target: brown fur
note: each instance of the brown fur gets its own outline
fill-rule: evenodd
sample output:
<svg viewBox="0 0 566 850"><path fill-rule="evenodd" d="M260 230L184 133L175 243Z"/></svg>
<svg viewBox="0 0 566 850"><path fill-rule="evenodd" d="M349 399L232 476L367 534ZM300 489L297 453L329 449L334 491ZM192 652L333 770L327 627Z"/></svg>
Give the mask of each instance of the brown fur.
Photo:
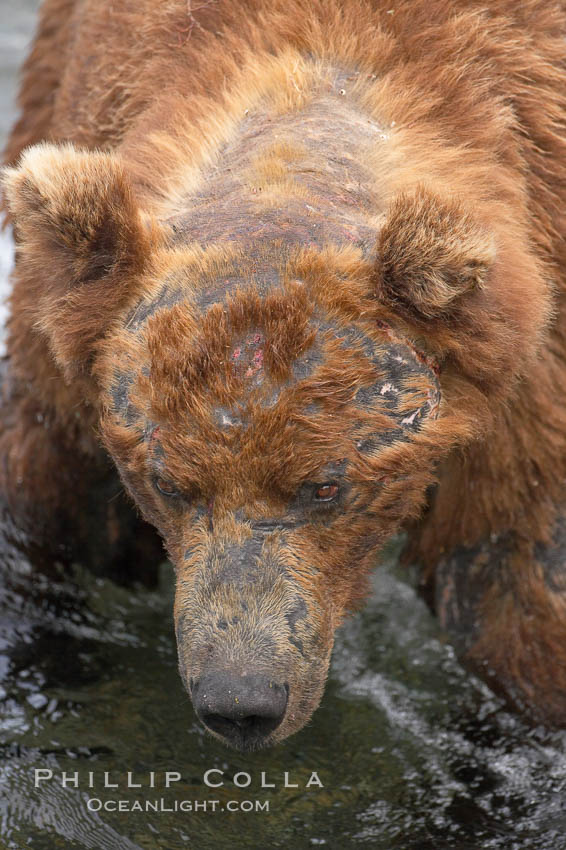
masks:
<svg viewBox="0 0 566 850"><path fill-rule="evenodd" d="M411 554L423 561L427 582L451 551L485 545L497 534L511 541L509 557L483 573L474 593L465 556L460 563L466 578L436 589L446 611L450 587L473 601L474 625L464 651L499 677L513 697L550 722L563 723L566 687L564 593L549 591L532 546L549 545L562 502L566 467L566 379L564 331L565 79L563 54L566 14L558 2L496 0L487 11L473 0L414 0L389 7L380 1L282 2L165 3L82 4L80 17L71 4L46 0L21 89L22 116L7 146L6 197L19 245L9 332L10 369L19 387L56 422L73 458L80 451L98 464L94 423L143 515L161 532L178 572L176 617L181 669L187 684L210 664L245 669L252 662L291 685L288 712L273 741L306 723L322 692L334 628L364 593L366 576L379 545L400 526L411 527ZM342 500L327 509L307 502L308 487L339 480ZM11 458L23 427L12 411L0 447ZM36 434L42 466L51 470L49 436ZM14 484L8 463L2 484L12 505ZM174 496L160 494L154 482L165 482ZM443 619L456 630L464 616Z"/></svg>
<svg viewBox="0 0 566 850"><path fill-rule="evenodd" d="M495 245L489 233L481 231L471 215L452 200L444 202L420 186L413 195L402 194L396 198L390 208L386 223L380 232L378 247L378 295L390 301L399 310L415 321L438 319L444 324L450 323L460 300L467 292L483 288L495 258Z"/></svg>

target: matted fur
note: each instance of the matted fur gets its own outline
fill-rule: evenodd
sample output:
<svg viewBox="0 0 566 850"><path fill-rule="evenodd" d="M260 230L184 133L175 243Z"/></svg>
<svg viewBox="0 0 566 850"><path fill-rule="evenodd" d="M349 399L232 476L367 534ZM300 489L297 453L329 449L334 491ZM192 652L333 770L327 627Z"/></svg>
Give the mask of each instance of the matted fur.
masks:
<svg viewBox="0 0 566 850"><path fill-rule="evenodd" d="M101 4L46 0L21 88L22 115L7 146L6 199L20 243L7 345L18 399L32 398L70 443L68 449L98 458L95 424L141 512L161 531L178 571L176 618L183 676L200 675L206 655L237 668L253 655L290 683L293 699L274 741L304 724L321 695L334 627L365 591L365 578L379 545L401 525L411 529L411 555L423 562L427 582L447 557L505 537L510 553L471 589L465 555L437 592L444 623L464 629L466 599L447 599L451 591L473 598L474 628L464 650L538 717L562 724L566 711L565 604L563 592L549 586L532 547L549 545L563 503L566 466L564 298L566 178L564 37L566 14L561 3L458 0L413 0L390 7L380 0L239 2L150 2ZM50 435L26 423L26 452L15 451L23 426L12 408L0 449L21 471L38 459L50 471ZM306 481L322 483L327 477L343 480L346 494L324 519L294 500ZM270 640L254 647L241 620L219 636L213 623L233 621L244 595L258 637L268 620ZM27 475L15 498L12 462L7 460L2 485L11 504L25 504ZM249 552L248 570L257 577L257 595L229 562L240 563L236 552ZM180 498L164 503L154 478L165 480ZM206 625L194 619L209 599ZM395 372L393 353L404 365Z"/></svg>

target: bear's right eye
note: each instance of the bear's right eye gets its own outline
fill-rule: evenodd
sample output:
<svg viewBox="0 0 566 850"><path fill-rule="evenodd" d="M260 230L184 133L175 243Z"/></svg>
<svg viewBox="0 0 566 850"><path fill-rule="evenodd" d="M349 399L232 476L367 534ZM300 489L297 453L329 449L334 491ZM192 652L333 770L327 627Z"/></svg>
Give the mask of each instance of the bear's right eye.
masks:
<svg viewBox="0 0 566 850"><path fill-rule="evenodd" d="M339 491L338 485L332 482L328 482L319 486L314 493L314 497L315 501L324 502L330 502L335 500L338 495Z"/></svg>
<svg viewBox="0 0 566 850"><path fill-rule="evenodd" d="M160 477L154 478L154 483L158 491L163 495L169 498L175 498L181 495L179 492L169 481Z"/></svg>

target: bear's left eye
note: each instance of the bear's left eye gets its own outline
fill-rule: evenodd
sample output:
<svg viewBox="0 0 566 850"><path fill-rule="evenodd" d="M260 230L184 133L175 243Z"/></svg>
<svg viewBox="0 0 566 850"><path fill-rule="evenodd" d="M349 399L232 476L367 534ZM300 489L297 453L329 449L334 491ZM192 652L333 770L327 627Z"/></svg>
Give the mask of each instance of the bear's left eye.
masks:
<svg viewBox="0 0 566 850"><path fill-rule="evenodd" d="M314 500L321 502L331 502L336 498L339 492L339 488L337 484L330 482L321 485L314 491Z"/></svg>
<svg viewBox="0 0 566 850"><path fill-rule="evenodd" d="M154 483L159 492L163 495L170 498L174 498L180 495L178 490L168 481L160 477L154 478Z"/></svg>

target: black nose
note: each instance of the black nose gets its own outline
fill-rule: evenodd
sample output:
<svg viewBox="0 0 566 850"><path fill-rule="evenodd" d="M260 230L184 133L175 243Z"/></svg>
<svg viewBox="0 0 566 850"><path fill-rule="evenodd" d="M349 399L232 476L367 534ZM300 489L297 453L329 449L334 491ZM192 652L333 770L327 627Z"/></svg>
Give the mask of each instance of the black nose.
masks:
<svg viewBox="0 0 566 850"><path fill-rule="evenodd" d="M258 749L270 733L281 723L287 706L288 692L287 686L278 684L263 674L253 674L241 676L223 671L208 674L193 684L191 695L195 710L200 720L212 731L226 739L228 743L242 750Z"/></svg>

